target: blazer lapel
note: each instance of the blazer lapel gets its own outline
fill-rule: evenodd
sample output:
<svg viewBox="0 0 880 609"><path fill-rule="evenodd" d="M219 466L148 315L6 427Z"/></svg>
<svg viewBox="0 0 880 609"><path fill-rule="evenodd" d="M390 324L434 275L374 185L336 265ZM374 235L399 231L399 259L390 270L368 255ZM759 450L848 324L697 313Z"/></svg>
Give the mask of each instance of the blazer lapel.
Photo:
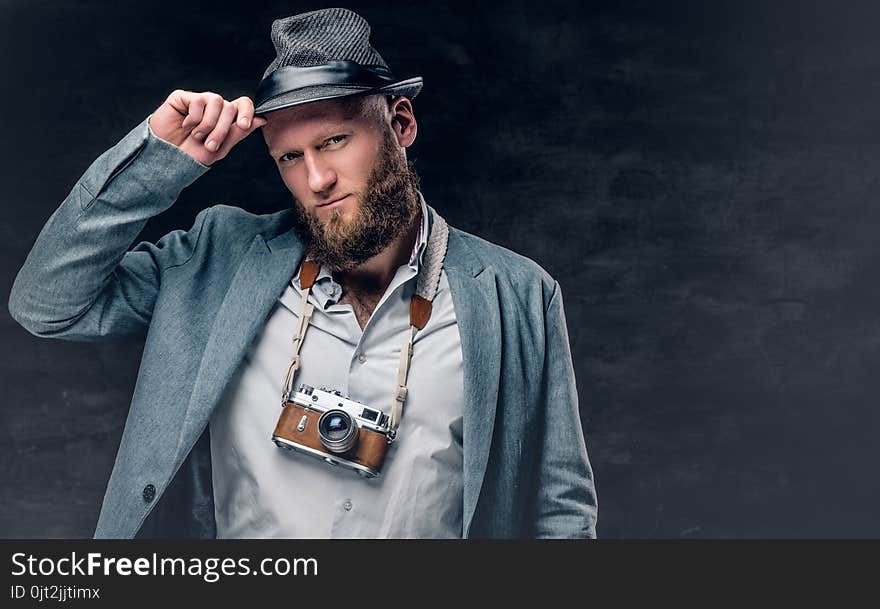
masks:
<svg viewBox="0 0 880 609"><path fill-rule="evenodd" d="M500 380L501 345L500 311L494 269L479 264L459 235L451 229L445 268L449 283L461 340L464 379L463 446L464 476L463 485L463 536L468 535L485 474L493 435Z"/></svg>
<svg viewBox="0 0 880 609"><path fill-rule="evenodd" d="M178 440L177 459L182 460L204 428L225 387L232 378L246 351L264 324L267 316L287 283L294 274L302 256L301 246L290 230L267 242L260 233L252 241L249 248L239 264L211 330Z"/></svg>

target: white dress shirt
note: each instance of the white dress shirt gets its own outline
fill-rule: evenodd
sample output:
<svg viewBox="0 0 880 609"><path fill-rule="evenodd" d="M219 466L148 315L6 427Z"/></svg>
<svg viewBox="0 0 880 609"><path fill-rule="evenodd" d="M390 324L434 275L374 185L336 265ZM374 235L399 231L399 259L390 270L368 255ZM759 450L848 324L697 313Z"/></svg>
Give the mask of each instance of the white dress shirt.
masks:
<svg viewBox="0 0 880 609"><path fill-rule="evenodd" d="M346 468L332 467L315 458L276 447L270 438L281 413L282 385L291 356L301 302L298 270L279 298L220 401L210 421L210 433L217 536L221 538L458 538L462 536L462 432L463 374L460 338L447 277L443 271L428 325L416 334L407 385L408 393L397 440L390 446L379 478L365 479ZM302 363L293 384L295 390L302 384L339 390L344 395L390 414L395 385L400 351L409 330L409 305L427 241L427 206L421 194L422 227L408 264L401 265L362 332L351 306L337 304L343 289L323 267L309 297L315 308L301 351Z"/></svg>

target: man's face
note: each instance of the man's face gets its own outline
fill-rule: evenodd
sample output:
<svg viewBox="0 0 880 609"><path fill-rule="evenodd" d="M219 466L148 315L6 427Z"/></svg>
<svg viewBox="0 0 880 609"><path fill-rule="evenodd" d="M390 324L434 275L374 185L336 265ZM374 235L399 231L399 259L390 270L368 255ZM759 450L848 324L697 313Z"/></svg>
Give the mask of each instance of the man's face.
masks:
<svg viewBox="0 0 880 609"><path fill-rule="evenodd" d="M268 148L293 199L295 215L294 227L304 241L313 259L333 270L349 270L383 250L412 223L419 209L418 178L407 161L400 140L407 146L410 139L398 137L392 129L387 106L371 105L383 99L362 97L314 102L266 114L268 122L262 129Z"/></svg>

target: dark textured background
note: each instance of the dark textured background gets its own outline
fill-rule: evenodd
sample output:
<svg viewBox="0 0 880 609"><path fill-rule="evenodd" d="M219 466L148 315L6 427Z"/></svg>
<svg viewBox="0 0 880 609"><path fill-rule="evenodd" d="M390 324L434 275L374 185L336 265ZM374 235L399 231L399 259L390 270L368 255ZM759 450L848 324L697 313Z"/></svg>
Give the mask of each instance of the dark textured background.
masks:
<svg viewBox="0 0 880 609"><path fill-rule="evenodd" d="M413 154L426 198L453 224L538 260L562 284L584 418L600 498L600 537L880 537L876 438L880 429L880 248L877 241L880 149L880 5L801 2L630 2L586 3L545 1L534 3L348 4L373 23L373 42L399 75L423 74L426 86L414 104L421 127ZM218 3L196 10L186 3L7 1L0 3L0 127L0 163L5 192L0 212L0 293L4 304L15 275L43 224L93 159L121 138L177 88L217 91L229 99L250 93L273 55L268 33L272 19L322 6L310 3ZM0 313L2 405L0 409L0 537L90 537L114 458L139 362L141 343L78 344L36 339L12 322L4 305ZM288 205L282 184L258 135L244 142L148 225L141 238L154 240L174 228L189 228L199 209L226 202L263 214Z"/></svg>

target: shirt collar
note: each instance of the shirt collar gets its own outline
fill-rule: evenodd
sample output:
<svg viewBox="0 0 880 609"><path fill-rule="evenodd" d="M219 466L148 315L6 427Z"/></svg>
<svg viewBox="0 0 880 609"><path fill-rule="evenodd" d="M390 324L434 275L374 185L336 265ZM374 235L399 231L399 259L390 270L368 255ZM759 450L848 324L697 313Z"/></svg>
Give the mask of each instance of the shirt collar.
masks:
<svg viewBox="0 0 880 609"><path fill-rule="evenodd" d="M428 231L429 227L428 221L428 211L426 202L421 192L419 191L420 206L421 212L421 222L419 232L409 260L409 266L418 271L424 257L424 252L427 246Z"/></svg>

